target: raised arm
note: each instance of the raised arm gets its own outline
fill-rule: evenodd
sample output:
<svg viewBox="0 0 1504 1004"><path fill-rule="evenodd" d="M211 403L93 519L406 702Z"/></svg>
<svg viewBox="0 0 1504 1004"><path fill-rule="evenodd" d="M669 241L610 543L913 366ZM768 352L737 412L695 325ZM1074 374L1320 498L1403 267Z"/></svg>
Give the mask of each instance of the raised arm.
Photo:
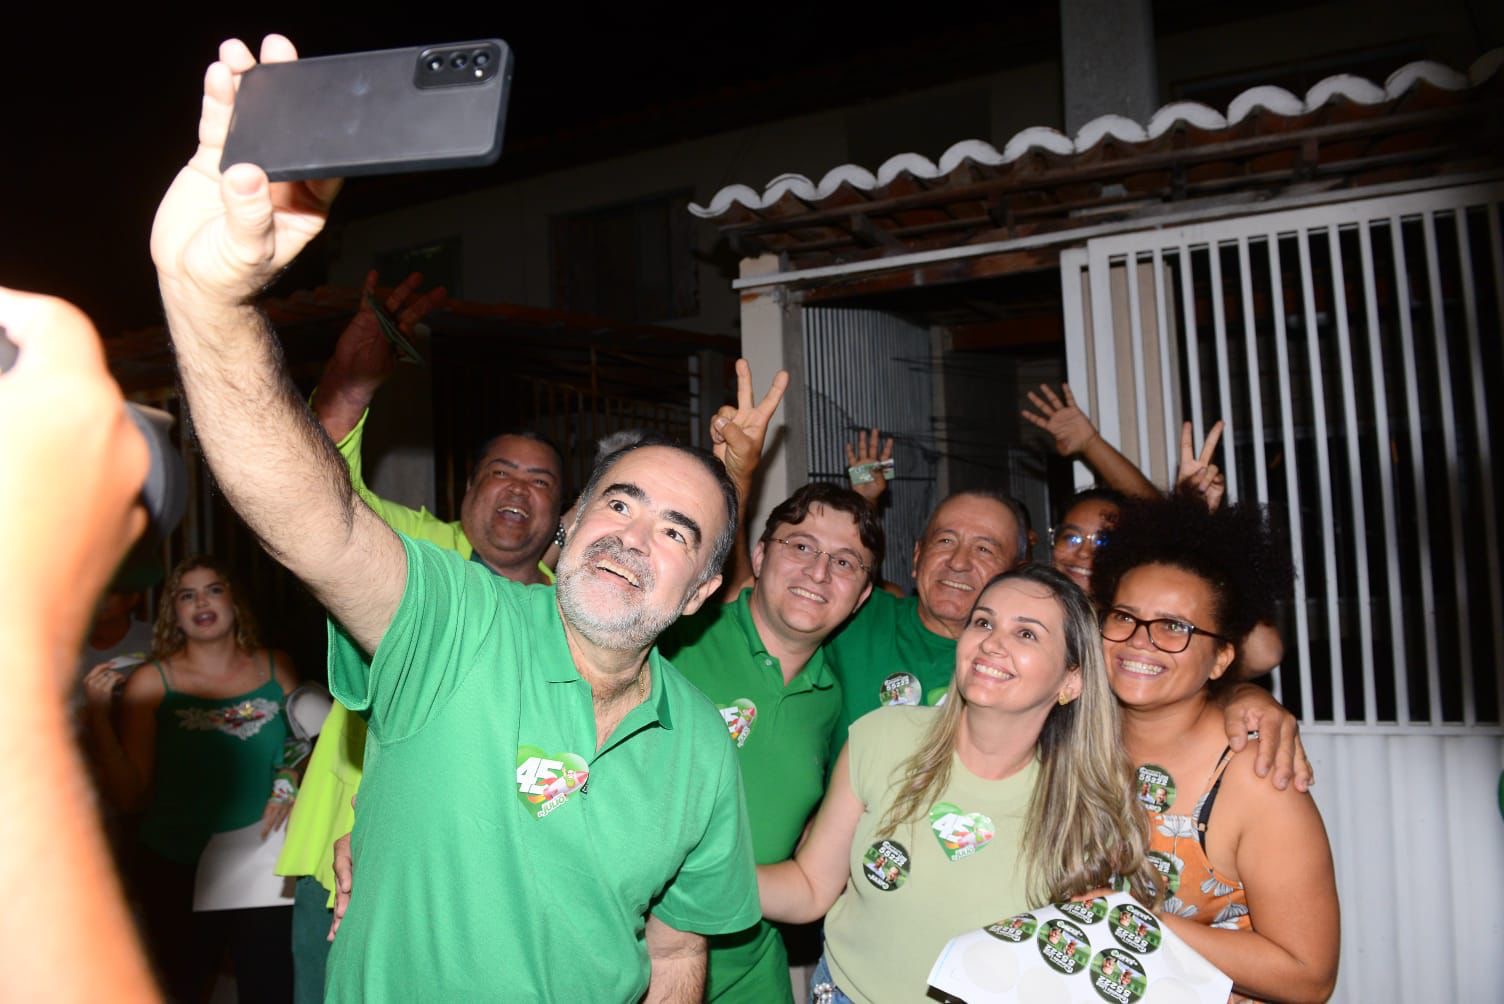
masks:
<svg viewBox="0 0 1504 1004"><path fill-rule="evenodd" d="M1038 393L1030 391L1027 396L1035 411L1025 409L1020 412L1024 419L1051 435L1058 453L1063 457L1080 459L1094 471L1102 483L1130 497L1153 497L1161 494L1152 482L1129 460L1101 436L1099 431L1078 405L1068 384L1061 385L1062 400L1046 385L1041 384Z"/></svg>
<svg viewBox="0 0 1504 1004"><path fill-rule="evenodd" d="M272 183L255 165L235 164L221 178L219 162L233 107L237 78L257 62L242 42L223 42L219 59L206 72L198 148L166 193L153 224L151 247L183 386L199 443L226 497L275 558L300 577L362 647L374 651L398 606L405 586L405 555L399 539L355 495L341 459L299 398L286 372L274 333L251 301L323 227L338 181ZM272 34L262 43L262 59L279 62L297 58L290 41Z"/></svg>
<svg viewBox="0 0 1504 1004"><path fill-rule="evenodd" d="M794 924L814 922L826 914L844 889L848 875L848 860L852 844L864 807L851 785L847 746L839 754L826 793L813 823L792 859L757 868L759 892L764 917L769 920Z"/></svg>
<svg viewBox="0 0 1504 1004"><path fill-rule="evenodd" d="M736 362L737 386L737 405L723 406L711 420L712 451L723 463L738 495L738 524L733 550L722 573L722 586L719 596L723 602L733 601L753 574L747 537L748 502L751 496L768 426L788 386L788 372L781 370L773 376L769 389L761 401L754 404L750 367L744 358Z"/></svg>
<svg viewBox="0 0 1504 1004"><path fill-rule="evenodd" d="M377 272L371 269L363 283L359 308L336 342L334 353L327 364L313 400L313 412L333 442L339 443L356 427L379 389L392 372L396 362L396 355L368 301L377 295ZM423 276L415 271L379 301L404 335L411 337L415 326L431 310L443 304L447 295L443 286L417 294Z"/></svg>
<svg viewBox="0 0 1504 1004"><path fill-rule="evenodd" d="M0 825L0 886L6 890L6 908L0 912L0 1000L154 1000L155 991L100 828L92 788L75 747L65 698L89 619L110 575L146 522L144 512L134 503L148 468L147 446L128 418L91 325L80 312L60 301L0 289L0 328L20 349L14 364L0 352L0 532L0 634L4 638L6 695L0 703L0 804L6 809Z"/></svg>

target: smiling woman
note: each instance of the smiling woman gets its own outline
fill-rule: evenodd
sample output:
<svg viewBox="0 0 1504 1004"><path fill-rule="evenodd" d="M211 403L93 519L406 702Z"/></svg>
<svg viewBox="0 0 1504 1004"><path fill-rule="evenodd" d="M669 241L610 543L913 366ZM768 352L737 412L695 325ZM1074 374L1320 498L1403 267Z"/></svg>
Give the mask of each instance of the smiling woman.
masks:
<svg viewBox="0 0 1504 1004"><path fill-rule="evenodd" d="M910 1001L924 996L928 971L948 938L1006 915L1108 885L1112 876L1125 876L1145 904L1154 902L1154 874L1147 861L1145 832L1128 790L1129 769L1118 739L1116 705L1107 684L1091 603L1069 579L1051 569L1031 565L983 584L958 638L954 675L941 706L881 708L854 724L812 829L792 860L758 868L763 912L768 919L803 923L825 914L826 952L814 979L841 1001Z"/></svg>
<svg viewBox="0 0 1504 1004"><path fill-rule="evenodd" d="M1255 623L1272 618L1276 601L1291 587L1289 558L1256 505L1225 505L1213 512L1195 495L1181 493L1166 499L1135 502L1123 508L1110 550L1098 557L1093 582L1105 610L1101 627L1110 684L1123 708L1123 739L1138 768L1133 788L1151 825L1151 859L1160 871L1165 894L1164 917L1175 932L1232 978L1239 994L1285 1000L1325 1000L1331 992L1337 969L1339 916L1330 848L1318 811L1307 793L1279 790L1255 776L1252 749L1234 756L1213 691L1239 660L1241 643Z"/></svg>
<svg viewBox="0 0 1504 1004"><path fill-rule="evenodd" d="M223 563L203 556L183 560L167 579L155 629L154 661L128 678L112 715L106 665L91 673L90 734L96 747L106 795L123 809L145 808L130 882L143 911L146 941L165 986L173 999L196 1000L227 946L235 959L237 981L242 999L285 999L291 991L290 898L283 905L195 911L195 875L200 857L215 836L258 827L262 841L284 824L296 796L298 752L290 752L283 698L297 684L286 654L261 648L249 607ZM270 862L265 863L265 880L275 883Z"/></svg>

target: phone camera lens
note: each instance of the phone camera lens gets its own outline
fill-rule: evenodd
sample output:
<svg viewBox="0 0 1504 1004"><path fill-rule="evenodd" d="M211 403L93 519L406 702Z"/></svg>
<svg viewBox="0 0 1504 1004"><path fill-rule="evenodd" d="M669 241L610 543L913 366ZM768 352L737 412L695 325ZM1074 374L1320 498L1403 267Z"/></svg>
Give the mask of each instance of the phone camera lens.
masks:
<svg viewBox="0 0 1504 1004"><path fill-rule="evenodd" d="M468 57L463 53L457 53L451 57L450 64L452 68L458 70L462 69L467 65Z"/></svg>
<svg viewBox="0 0 1504 1004"><path fill-rule="evenodd" d="M443 69L444 61L441 56L433 56L428 59L426 63L426 68L431 72L437 72Z"/></svg>
<svg viewBox="0 0 1504 1004"><path fill-rule="evenodd" d="M490 54L483 50L475 53L473 57L473 65L478 68L482 68L488 65L490 61Z"/></svg>

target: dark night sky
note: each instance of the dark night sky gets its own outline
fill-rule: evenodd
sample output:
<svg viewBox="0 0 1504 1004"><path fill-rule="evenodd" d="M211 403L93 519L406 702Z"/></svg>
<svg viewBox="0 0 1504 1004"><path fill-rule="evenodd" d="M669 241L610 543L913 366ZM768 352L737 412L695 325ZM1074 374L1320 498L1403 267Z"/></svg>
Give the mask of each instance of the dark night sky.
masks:
<svg viewBox="0 0 1504 1004"><path fill-rule="evenodd" d="M845 5L762 8L743 18L710 5L638 4L598 14L588 5L518 5L491 15L414 17L370 10L348 17L258 10L235 19L210 11L188 23L170 24L167 13L138 6L139 18L91 24L54 18L29 24L8 14L0 50L0 129L5 200L0 205L0 283L69 297L89 311L106 335L159 321L147 244L151 217L160 194L191 150L204 69L224 37L258 40L269 29L287 33L306 56L499 36L511 43L517 62L502 161L488 170L363 180L348 185L334 212L350 217L629 150L985 73L1059 52L1058 14L1055 2L1000 5L1006 12L989 22L954 16L932 19Z"/></svg>

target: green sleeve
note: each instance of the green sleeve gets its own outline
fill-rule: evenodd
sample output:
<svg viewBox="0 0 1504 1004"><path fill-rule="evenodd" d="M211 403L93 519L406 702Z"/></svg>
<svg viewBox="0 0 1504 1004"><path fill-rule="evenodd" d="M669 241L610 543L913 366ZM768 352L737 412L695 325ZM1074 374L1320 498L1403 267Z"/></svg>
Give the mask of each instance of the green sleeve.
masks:
<svg viewBox="0 0 1504 1004"><path fill-rule="evenodd" d="M719 742L720 757L715 798L703 833L670 884L652 907L652 914L675 930L711 935L737 933L755 924L761 919L752 839L741 778L733 743Z"/></svg>
<svg viewBox="0 0 1504 1004"><path fill-rule="evenodd" d="M521 615L515 594L523 589L495 576L479 564L430 544L399 535L405 547L407 568L405 591L392 621L373 656L368 657L334 620L329 621L329 688L340 703L367 718L370 736L386 744L412 735L443 710L448 698L461 687L472 666L485 661L477 658L477 651L498 633L518 639Z"/></svg>
<svg viewBox="0 0 1504 1004"><path fill-rule="evenodd" d="M395 530L413 539L427 541L439 547L458 552L462 557L469 558L472 549L459 524L445 522L423 508L416 510L378 497L364 483L362 465L363 429L368 414L367 410L351 431L336 446L348 466L352 485L361 499L385 522Z"/></svg>

